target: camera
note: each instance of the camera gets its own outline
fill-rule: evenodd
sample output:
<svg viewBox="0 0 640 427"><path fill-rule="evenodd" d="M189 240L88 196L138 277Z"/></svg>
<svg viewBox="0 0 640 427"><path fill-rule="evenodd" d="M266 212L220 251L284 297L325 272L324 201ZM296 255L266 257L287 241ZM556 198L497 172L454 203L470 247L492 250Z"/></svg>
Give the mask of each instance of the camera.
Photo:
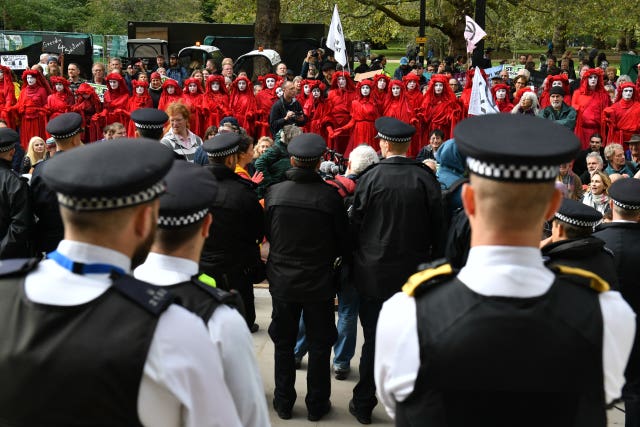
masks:
<svg viewBox="0 0 640 427"><path fill-rule="evenodd" d="M319 50L315 49L311 51L311 56L317 58L318 58L319 54L318 56L318 51Z"/></svg>

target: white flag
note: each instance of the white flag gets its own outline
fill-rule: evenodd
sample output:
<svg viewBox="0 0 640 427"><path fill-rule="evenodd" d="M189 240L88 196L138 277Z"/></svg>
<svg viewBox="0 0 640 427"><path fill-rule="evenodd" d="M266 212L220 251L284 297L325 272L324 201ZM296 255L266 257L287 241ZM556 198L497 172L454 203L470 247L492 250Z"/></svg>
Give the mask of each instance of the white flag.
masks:
<svg viewBox="0 0 640 427"><path fill-rule="evenodd" d="M334 56L338 63L344 67L347 62L346 48L343 31L338 11L337 4L334 7L333 14L328 35L326 42L326 47L334 51Z"/></svg>
<svg viewBox="0 0 640 427"><path fill-rule="evenodd" d="M486 36L486 32L470 17L465 15L466 20L466 24L464 33L464 37L467 42L467 52L471 52L475 49L475 45Z"/></svg>
<svg viewBox="0 0 640 427"><path fill-rule="evenodd" d="M494 102L493 97L487 84L481 73L480 68L476 66L473 80L472 89L469 106L468 114L476 116L481 115L499 113L501 113Z"/></svg>

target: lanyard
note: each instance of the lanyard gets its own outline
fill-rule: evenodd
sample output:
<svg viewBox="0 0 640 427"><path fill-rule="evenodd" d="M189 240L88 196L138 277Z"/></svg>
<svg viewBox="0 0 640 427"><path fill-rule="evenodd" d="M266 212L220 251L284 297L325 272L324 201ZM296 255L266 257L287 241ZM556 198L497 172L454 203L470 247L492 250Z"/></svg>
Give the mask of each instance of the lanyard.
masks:
<svg viewBox="0 0 640 427"><path fill-rule="evenodd" d="M97 263L93 264L85 264L72 261L71 259L63 255L57 251L55 251L48 253L46 258L51 259L64 268L75 274L83 275L86 274L108 274L115 272L125 275L126 273L124 270L114 265Z"/></svg>

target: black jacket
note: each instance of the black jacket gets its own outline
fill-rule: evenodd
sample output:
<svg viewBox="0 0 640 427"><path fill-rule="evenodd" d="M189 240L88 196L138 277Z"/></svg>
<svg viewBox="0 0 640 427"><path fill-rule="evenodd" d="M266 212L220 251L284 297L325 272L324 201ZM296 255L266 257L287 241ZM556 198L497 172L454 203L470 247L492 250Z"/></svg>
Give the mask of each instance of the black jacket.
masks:
<svg viewBox="0 0 640 427"><path fill-rule="evenodd" d="M298 302L327 300L335 297L337 273L334 264L337 258L346 256L349 252L348 220L342 199L334 187L324 182L315 170L292 168L286 172L287 180L269 187L265 197L266 223L266 234L270 244L270 251L266 271L271 293L274 298Z"/></svg>
<svg viewBox="0 0 640 427"><path fill-rule="evenodd" d="M42 170L47 164L47 160L36 164L32 175L30 187L33 206L33 211L37 219L35 224L34 241L34 248L37 255L43 252L47 253L56 249L59 242L63 239L64 233L64 227L61 218L56 193L47 186L41 176ZM62 151L55 154L62 155Z"/></svg>
<svg viewBox="0 0 640 427"><path fill-rule="evenodd" d="M33 224L33 214L29 195L28 184L14 172L10 161L0 160L0 259L15 258L24 258L30 256L30 240Z"/></svg>
<svg viewBox="0 0 640 427"><path fill-rule="evenodd" d="M289 103L285 102L283 96L272 105L269 117L269 123L272 134L274 138L279 131L286 125L294 124L301 127L306 123L306 117L303 112L303 107L295 98ZM284 119L288 111L292 111L296 113L296 116L290 120Z"/></svg>
<svg viewBox="0 0 640 427"><path fill-rule="evenodd" d="M595 237L589 237L578 239L570 239L548 244L541 249L542 255L549 258L550 263L584 269L595 273L608 282L611 289L618 289L618 278L614 261L613 252L605 247L605 242Z"/></svg>
<svg viewBox="0 0 640 427"><path fill-rule="evenodd" d="M215 278L222 272L231 273L242 273L260 263L259 245L264 237L264 216L251 182L239 176L226 166L215 163L207 167L217 179L218 183L217 196L210 210L213 216L213 222L202 252L200 264L201 269Z"/></svg>
<svg viewBox="0 0 640 427"><path fill-rule="evenodd" d="M401 288L411 274L416 272L418 265L440 257L443 250L445 229L440 186L431 170L417 161L401 157L392 157L383 160L365 173L359 180L356 188L351 214L353 237L355 243L353 277L357 289L363 296L380 300L386 300Z"/></svg>

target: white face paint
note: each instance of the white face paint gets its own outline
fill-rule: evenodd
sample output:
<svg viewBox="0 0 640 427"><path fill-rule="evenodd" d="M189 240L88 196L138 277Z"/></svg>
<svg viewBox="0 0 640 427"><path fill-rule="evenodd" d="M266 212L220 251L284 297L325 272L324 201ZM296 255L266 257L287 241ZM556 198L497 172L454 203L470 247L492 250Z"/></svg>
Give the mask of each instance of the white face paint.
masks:
<svg viewBox="0 0 640 427"><path fill-rule="evenodd" d="M308 96L310 91L310 86L307 84L306 84L303 86L303 90L304 94Z"/></svg>
<svg viewBox="0 0 640 427"><path fill-rule="evenodd" d="M555 80L557 81L553 81L552 86L553 87L562 87L563 85L561 81Z"/></svg>
<svg viewBox="0 0 640 427"><path fill-rule="evenodd" d="M26 77L27 83L30 87L36 83L36 79L35 76L29 75Z"/></svg>
<svg viewBox="0 0 640 427"><path fill-rule="evenodd" d="M64 88L63 84L61 83L56 83L55 86L55 90L58 92L62 92Z"/></svg>
<svg viewBox="0 0 640 427"><path fill-rule="evenodd" d="M414 90L416 87L416 82L412 80L407 83L407 89L410 90Z"/></svg>
<svg viewBox="0 0 640 427"><path fill-rule="evenodd" d="M247 86L247 85L246 81L242 80L239 80L237 84L238 90L241 91L241 92L246 90Z"/></svg>
<svg viewBox="0 0 640 427"><path fill-rule="evenodd" d="M220 90L220 86L219 82L213 82L211 85L211 87L212 91L216 92Z"/></svg>
<svg viewBox="0 0 640 427"><path fill-rule="evenodd" d="M114 90L118 88L119 86L119 82L116 80L109 80L108 82L111 89Z"/></svg>
<svg viewBox="0 0 640 427"><path fill-rule="evenodd" d="M166 90L169 95L173 95L175 92L175 87L173 86L167 86Z"/></svg>
<svg viewBox="0 0 640 427"><path fill-rule="evenodd" d="M401 87L397 85L393 85L391 89L392 94L395 98L396 97L400 96L401 92Z"/></svg>
<svg viewBox="0 0 640 427"><path fill-rule="evenodd" d="M195 94L197 91L197 84L195 83L191 83L188 85L188 89L191 94Z"/></svg>
<svg viewBox="0 0 640 427"><path fill-rule="evenodd" d="M633 88L624 88L622 92L622 99L627 100L631 100L633 96L633 92L634 92Z"/></svg>
<svg viewBox="0 0 640 427"><path fill-rule="evenodd" d="M313 98L317 99L320 98L321 94L321 90L319 88L315 88L311 91Z"/></svg>
<svg viewBox="0 0 640 427"><path fill-rule="evenodd" d="M275 79L271 78L267 78L265 81L267 89L273 89L273 88L275 85Z"/></svg>
<svg viewBox="0 0 640 427"><path fill-rule="evenodd" d="M598 76L596 75L592 75L588 77L588 84L590 88L595 88L598 81Z"/></svg>
<svg viewBox="0 0 640 427"><path fill-rule="evenodd" d="M277 87L275 90L276 96L280 98L281 97L283 96L284 92L282 88L283 87Z"/></svg>
<svg viewBox="0 0 640 427"><path fill-rule="evenodd" d="M141 95L142 94L144 93L144 87L142 86L137 86L135 90L137 94Z"/></svg>
<svg viewBox="0 0 640 427"><path fill-rule="evenodd" d="M341 76L337 78L338 87L341 88L345 88L346 86L346 78L342 76Z"/></svg>
<svg viewBox="0 0 640 427"><path fill-rule="evenodd" d="M438 95L442 94L444 86L443 83L438 82L434 84L434 93Z"/></svg>
<svg viewBox="0 0 640 427"><path fill-rule="evenodd" d="M380 79L379 81L378 79L377 85L378 89L383 90L386 88L387 84L386 80L384 79Z"/></svg>
<svg viewBox="0 0 640 427"><path fill-rule="evenodd" d="M496 91L496 98L501 100L506 98L506 93L508 92L504 89L500 89Z"/></svg>
<svg viewBox="0 0 640 427"><path fill-rule="evenodd" d="M369 96L370 92L370 87L367 85L363 85L360 90L361 94L361 95L366 97Z"/></svg>

